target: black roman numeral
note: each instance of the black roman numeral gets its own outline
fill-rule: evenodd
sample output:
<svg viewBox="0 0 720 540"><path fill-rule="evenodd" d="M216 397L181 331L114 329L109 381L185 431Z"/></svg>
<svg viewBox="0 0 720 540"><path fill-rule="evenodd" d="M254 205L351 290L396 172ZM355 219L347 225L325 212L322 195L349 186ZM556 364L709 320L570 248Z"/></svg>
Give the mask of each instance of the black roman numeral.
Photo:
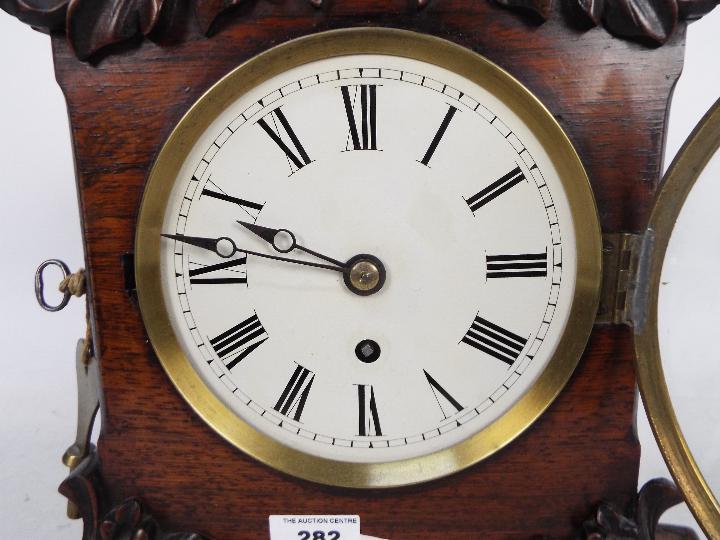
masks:
<svg viewBox="0 0 720 540"><path fill-rule="evenodd" d="M423 158L419 162L427 166L428 166L430 160L435 152L438 145L445 133L453 117L458 109L450 104L448 111L443 119Z"/></svg>
<svg viewBox="0 0 720 540"><path fill-rule="evenodd" d="M278 107L257 121L260 126L285 154L291 166L291 173L312 162L280 107ZM290 140L294 150L289 147L281 136L282 130ZM266 119L269 118L275 129L271 128ZM276 120L280 123L281 127L278 127Z"/></svg>
<svg viewBox="0 0 720 540"><path fill-rule="evenodd" d="M454 408L456 412L461 412L464 408L461 404L446 391L427 371L423 370L427 380L430 385L437 403L440 408L445 419L446 419L455 414L450 407ZM450 414L446 413L449 409Z"/></svg>
<svg viewBox="0 0 720 540"><path fill-rule="evenodd" d="M526 178L520 167L518 166L498 180L489 185L489 186L466 200L467 203L473 213L516 185Z"/></svg>
<svg viewBox="0 0 720 540"><path fill-rule="evenodd" d="M233 268L240 266L245 267L248 258L244 256L219 263L211 265L200 265L199 267L189 270L190 282L192 284L247 284L247 275L245 272L239 273L240 275L233 277L195 277L198 276L203 276L210 273Z"/></svg>
<svg viewBox="0 0 720 540"><path fill-rule="evenodd" d="M358 436L382 436L382 432L375 397L373 385L357 385L358 393Z"/></svg>
<svg viewBox="0 0 720 540"><path fill-rule="evenodd" d="M349 139L345 149L350 151L350 141L354 150L377 150L376 122L377 118L376 99L376 93L377 85L353 85L351 86L340 86L350 131ZM357 99L359 92L360 104L359 110L353 106ZM356 116L359 112L360 129L359 131Z"/></svg>
<svg viewBox="0 0 720 540"><path fill-rule="evenodd" d="M210 343L217 354L225 364L228 369L232 369L234 367L254 350L267 340L268 336L256 314L250 317L239 324L220 334L214 338L210 339Z"/></svg>
<svg viewBox="0 0 720 540"><path fill-rule="evenodd" d="M300 421L314 378L314 373L298 364L291 377L274 407L275 410L286 416L291 417L296 421Z"/></svg>
<svg viewBox="0 0 720 540"><path fill-rule="evenodd" d="M262 209L264 205L251 201L228 195L213 182L208 179L208 185L212 184L215 189L208 189L207 185L202 191L201 195L238 205L242 210L255 220Z"/></svg>
<svg viewBox="0 0 720 540"><path fill-rule="evenodd" d="M547 277L547 252L531 254L486 255L487 271L487 278L533 277Z"/></svg>
<svg viewBox="0 0 720 540"><path fill-rule="evenodd" d="M525 345L527 340L516 334L509 331L478 316L476 316L469 330L461 341L511 366L516 361Z"/></svg>

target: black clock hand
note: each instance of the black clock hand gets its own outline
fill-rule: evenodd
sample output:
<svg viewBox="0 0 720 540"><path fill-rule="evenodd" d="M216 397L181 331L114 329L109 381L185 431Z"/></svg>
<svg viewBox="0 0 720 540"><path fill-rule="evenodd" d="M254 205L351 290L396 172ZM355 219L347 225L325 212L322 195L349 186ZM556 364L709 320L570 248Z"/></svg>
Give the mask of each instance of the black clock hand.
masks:
<svg viewBox="0 0 720 540"><path fill-rule="evenodd" d="M346 264L305 247L297 244L295 236L289 229L277 229L256 225L257 224L237 220L237 222L252 232L272 245L275 250L281 253L288 253L294 249L298 249L313 256L331 263L345 269ZM290 246L286 248L281 248L275 241L278 233L285 233L290 236L292 242Z"/></svg>
<svg viewBox="0 0 720 540"><path fill-rule="evenodd" d="M313 267L322 268L342 272L346 271L344 266L327 265L283 257L275 256L253 251L238 248L235 244L233 240L227 237L215 238L209 238L181 235L165 234L161 234L161 236L199 247L211 251L224 258L228 258L239 252L264 258ZM226 246L229 249L222 249Z"/></svg>

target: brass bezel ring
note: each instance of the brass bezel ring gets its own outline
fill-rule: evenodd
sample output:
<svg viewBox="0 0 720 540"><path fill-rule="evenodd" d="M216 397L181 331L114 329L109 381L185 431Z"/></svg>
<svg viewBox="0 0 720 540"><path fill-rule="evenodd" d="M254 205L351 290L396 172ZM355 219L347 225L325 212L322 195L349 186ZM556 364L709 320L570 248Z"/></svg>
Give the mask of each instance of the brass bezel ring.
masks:
<svg viewBox="0 0 720 540"><path fill-rule="evenodd" d="M145 327L158 358L177 389L198 415L220 435L240 450L264 463L288 474L318 483L355 488L383 488L413 484L439 478L469 467L507 445L534 422L554 400L571 376L584 350L596 316L601 279L601 237L595 203L586 173L571 143L551 114L524 86L501 68L468 49L439 38L402 30L383 28L356 28L317 33L282 44L249 60L231 72L212 87L190 108L169 137L150 172L137 225L135 262L138 297ZM570 205L577 248L576 286L567 324L555 354L534 385L501 417L479 432L452 447L421 457L383 463L354 463L330 460L306 454L282 444L259 432L236 415L211 392L185 356L172 329L161 290L160 255L160 233L167 202L178 173L188 153L209 124L235 100L259 84L293 67L317 60L350 54L382 54L409 58L434 64L455 72L487 89L510 107L539 140L547 144L545 149L560 178Z"/></svg>
<svg viewBox="0 0 720 540"><path fill-rule="evenodd" d="M689 193L707 164L720 146L720 101L719 99L697 125L673 161L660 186L644 237L638 279L639 287L634 304L636 364L638 382L649 421L662 454L672 475L682 492L691 511L709 538L720 538L720 505L703 476L687 444L674 411L664 375L658 337L658 303L662 266L674 226Z"/></svg>

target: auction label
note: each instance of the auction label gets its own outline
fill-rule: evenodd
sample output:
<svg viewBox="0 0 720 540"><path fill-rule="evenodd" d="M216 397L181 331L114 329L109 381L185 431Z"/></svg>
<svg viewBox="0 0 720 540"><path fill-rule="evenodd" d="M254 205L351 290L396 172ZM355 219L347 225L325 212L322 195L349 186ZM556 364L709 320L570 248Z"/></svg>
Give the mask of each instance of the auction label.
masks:
<svg viewBox="0 0 720 540"><path fill-rule="evenodd" d="M270 540L360 540L360 519L358 515L271 515L269 518Z"/></svg>

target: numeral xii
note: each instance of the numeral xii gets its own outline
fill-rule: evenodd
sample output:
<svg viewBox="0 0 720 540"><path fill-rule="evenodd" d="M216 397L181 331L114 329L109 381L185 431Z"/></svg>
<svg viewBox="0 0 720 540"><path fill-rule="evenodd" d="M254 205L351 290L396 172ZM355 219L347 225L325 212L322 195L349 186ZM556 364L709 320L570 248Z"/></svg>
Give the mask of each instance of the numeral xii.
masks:
<svg viewBox="0 0 720 540"><path fill-rule="evenodd" d="M349 85L340 87L342 95L350 132L350 139L354 150L377 150L377 108L376 103L377 85ZM359 93L360 105L359 109L353 105L357 99ZM359 130L355 115L359 113L360 125Z"/></svg>

